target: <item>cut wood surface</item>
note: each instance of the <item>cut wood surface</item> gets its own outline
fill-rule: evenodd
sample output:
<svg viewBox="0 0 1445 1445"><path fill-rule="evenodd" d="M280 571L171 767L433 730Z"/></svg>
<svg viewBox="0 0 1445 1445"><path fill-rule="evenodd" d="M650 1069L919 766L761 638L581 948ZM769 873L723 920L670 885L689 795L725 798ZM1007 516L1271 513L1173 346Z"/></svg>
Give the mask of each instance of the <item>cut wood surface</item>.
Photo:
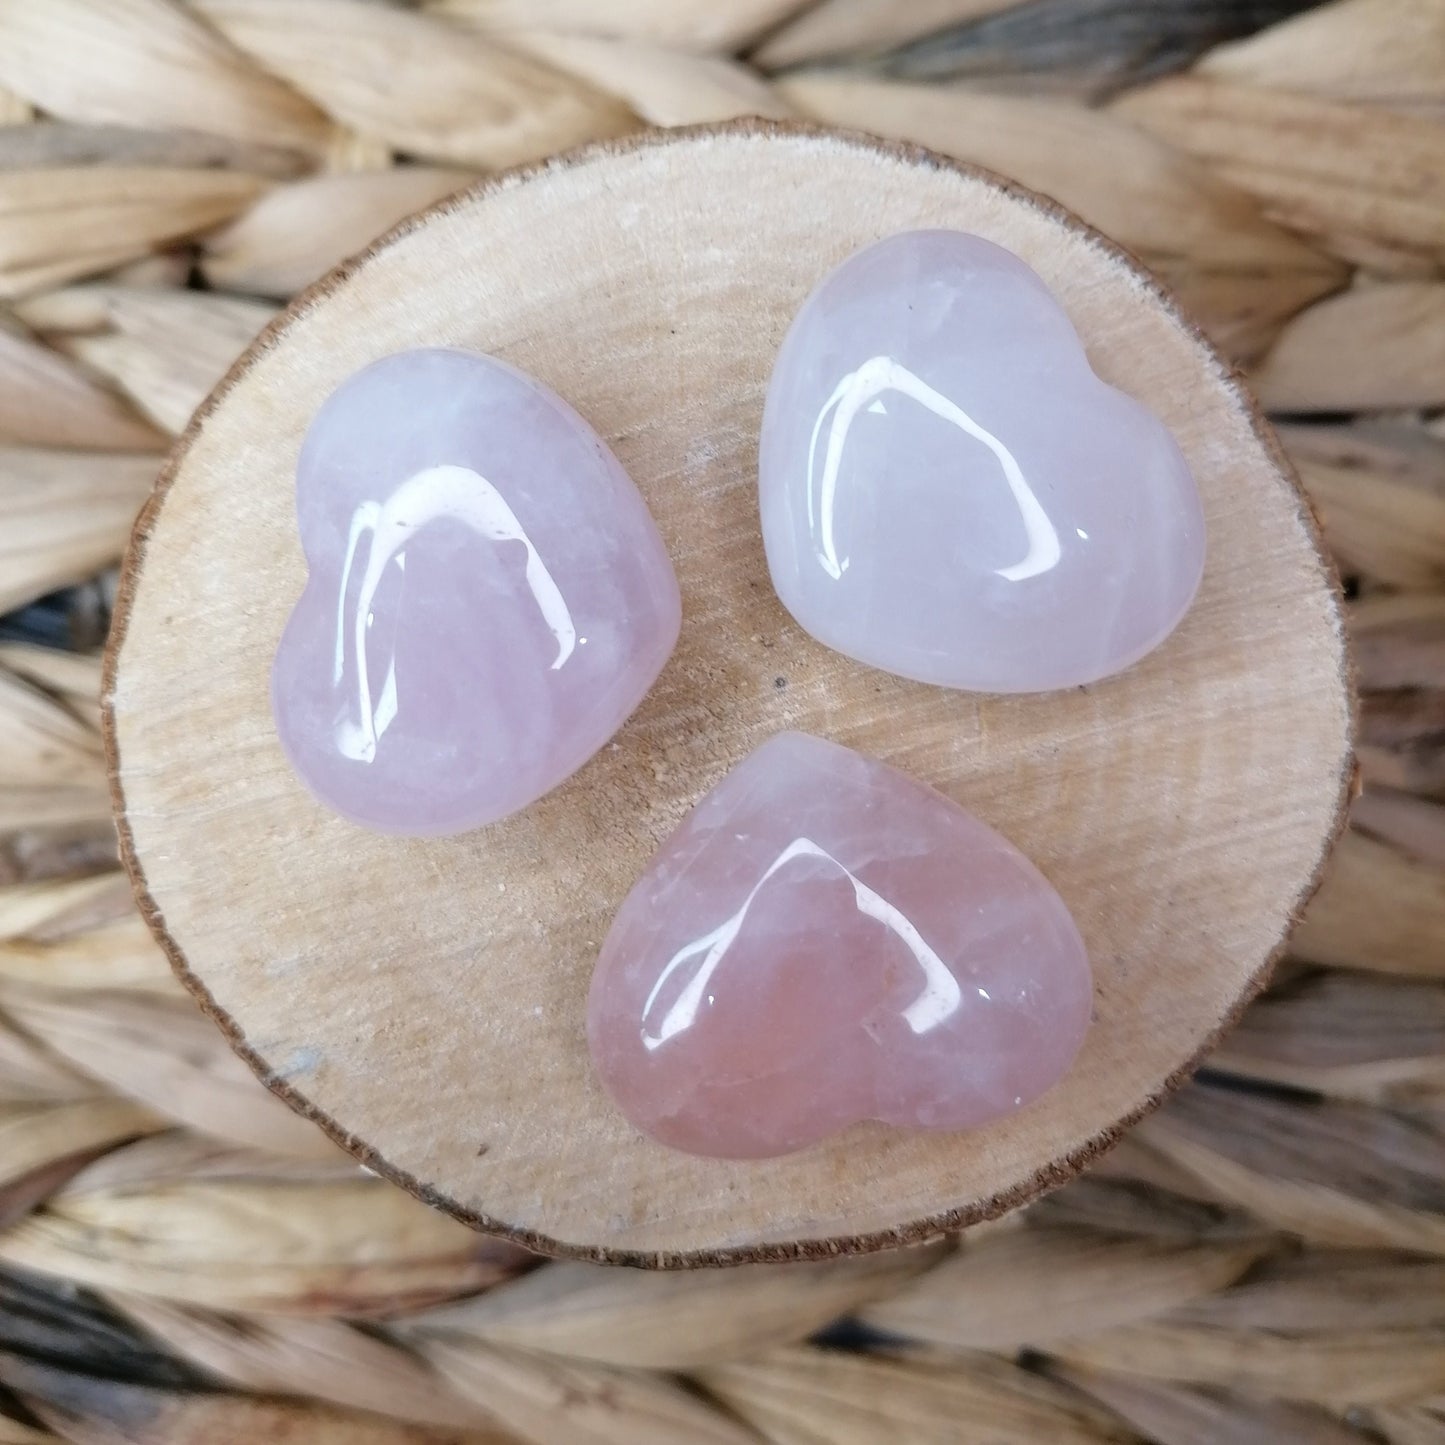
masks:
<svg viewBox="0 0 1445 1445"><path fill-rule="evenodd" d="M679 1264L815 1255L895 1244L997 1213L1068 1177L1179 1081L1260 985L1339 828L1350 775L1350 716L1339 597L1309 509L1247 394L1164 294L1120 252L1052 203L926 153L855 137L754 122L608 143L447 200L314 288L246 353L188 430L138 526L121 591L104 707L125 852L146 913L183 977L265 1080L376 1170L469 1222L550 1252L632 1263ZM1060 890L1082 927L1096 968L1096 1023L1069 1080L1014 1118L964 1136L858 1127L810 1151L757 1164L694 1159L656 1146L630 1129L592 1079L582 1034L586 984L609 917L660 841L732 764L779 728L811 730L881 757L940 787L1025 848ZM1211 549L1201 596L1176 634L1140 666L1099 686L1046 697L978 697L910 684L854 664L804 636L772 594L758 532L754 477L761 401L777 343L800 302L833 264L879 235L931 224L966 228L1005 244L1038 268L1070 313L1101 375L1146 401L1173 429L1204 495ZM409 346L443 344L494 352L558 390L605 436L642 490L672 553L684 594L684 638L657 685L608 750L521 816L457 839L398 841L344 824L311 799L284 763L271 724L266 681L278 634L304 577L291 492L299 440L320 401L361 364Z"/></svg>

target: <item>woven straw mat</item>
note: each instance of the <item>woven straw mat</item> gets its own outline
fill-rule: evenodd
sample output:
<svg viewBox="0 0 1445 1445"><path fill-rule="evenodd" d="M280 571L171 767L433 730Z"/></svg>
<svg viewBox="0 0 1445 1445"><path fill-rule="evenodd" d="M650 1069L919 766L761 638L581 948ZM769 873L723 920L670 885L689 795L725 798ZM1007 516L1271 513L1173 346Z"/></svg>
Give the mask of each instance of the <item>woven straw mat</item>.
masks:
<svg viewBox="0 0 1445 1445"><path fill-rule="evenodd" d="M535 1442L841 1445L876 1442L1445 1443L1445 159L1445 0L421 0L0 0L0 1442ZM1201 1076L1086 1175L1018 1215L954 1241L873 1257L666 1275L544 1261L475 1234L357 1168L264 1091L175 984L118 871L98 736L98 667L119 552L169 441L236 354L289 295L403 216L488 173L598 136L748 114L812 117L923 143L1051 193L1144 258L1244 370L1276 418L1345 576L1361 690L1363 792L1330 872L1273 984Z"/></svg>

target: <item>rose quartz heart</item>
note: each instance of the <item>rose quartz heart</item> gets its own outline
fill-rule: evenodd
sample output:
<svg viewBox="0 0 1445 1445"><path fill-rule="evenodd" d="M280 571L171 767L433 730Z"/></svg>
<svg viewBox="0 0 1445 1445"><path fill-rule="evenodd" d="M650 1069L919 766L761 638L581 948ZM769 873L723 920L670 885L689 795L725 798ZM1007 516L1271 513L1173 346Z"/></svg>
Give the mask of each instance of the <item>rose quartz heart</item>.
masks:
<svg viewBox="0 0 1445 1445"><path fill-rule="evenodd" d="M1093 987L1084 945L1064 902L1036 868L1010 843L940 793L889 767L814 736L785 732L758 748L705 796L662 848L624 901L602 948L588 1000L588 1039L595 1070L630 1122L666 1145L702 1155L753 1159L797 1150L863 1119L952 1131L976 1126L1027 1105L1066 1074L1088 1027Z"/></svg>
<svg viewBox="0 0 1445 1445"><path fill-rule="evenodd" d="M989 692L1042 692L1092 682L1130 666L1160 644L1183 618L1201 579L1206 538L1200 499L1188 465L1166 427L1142 404L1096 377L1068 317L1038 275L1010 252L971 234L939 230L897 234L846 259L807 299L782 344L767 396L760 451L760 520L777 595L801 625L820 641L862 662L923 682Z"/></svg>
<svg viewBox="0 0 1445 1445"><path fill-rule="evenodd" d="M680 633L680 593L661 539L635 486L593 429L552 391L494 358L460 351L428 348L384 358L349 379L321 406L301 449L296 486L298 521L310 577L280 640L271 679L278 738L299 777L323 803L348 818L383 832L450 834L490 823L524 807L566 779L615 733L655 680Z"/></svg>

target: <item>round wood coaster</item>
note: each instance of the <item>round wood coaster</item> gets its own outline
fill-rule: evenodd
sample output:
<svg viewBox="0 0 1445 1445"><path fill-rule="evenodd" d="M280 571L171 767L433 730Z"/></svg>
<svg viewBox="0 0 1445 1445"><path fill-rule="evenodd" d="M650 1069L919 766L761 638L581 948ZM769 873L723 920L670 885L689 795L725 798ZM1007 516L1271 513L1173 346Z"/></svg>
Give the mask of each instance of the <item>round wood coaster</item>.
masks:
<svg viewBox="0 0 1445 1445"><path fill-rule="evenodd" d="M414 219L304 294L250 349L193 420L137 526L117 608L106 686L107 737L124 853L143 909L182 977L264 1081L379 1172L466 1221L549 1252L648 1265L728 1262L882 1247L994 1215L1067 1178L1181 1081L1259 987L1341 824L1351 773L1351 710L1339 596L1309 511L1253 401L1156 284L1119 251L1048 201L927 153L837 133L747 124L636 136L494 180ZM630 1129L591 1076L582 1028L588 979L610 916L661 840L734 762L784 727L828 736L927 779L1019 844L1053 881L1081 925L1096 969L1096 1023L1069 1079L1019 1115L968 1135L938 1135L861 1125L808 1152L753 1164L697 1159L663 1149ZM926 225L966 228L1012 249L1041 273L1072 316L1099 374L1148 403L1170 426L1196 472L1208 515L1210 555L1199 600L1169 642L1125 675L1069 694L992 698L915 685L853 663L802 634L772 594L759 535L754 466L763 392L783 330L816 281L848 254L886 234ZM378 357L421 344L475 348L507 359L558 391L607 439L642 491L670 548L685 598L683 638L657 685L613 743L553 794L507 822L456 839L399 841L350 826L315 804L285 764L271 725L267 674L281 628L304 580L291 491L299 442L317 406L348 375Z"/></svg>

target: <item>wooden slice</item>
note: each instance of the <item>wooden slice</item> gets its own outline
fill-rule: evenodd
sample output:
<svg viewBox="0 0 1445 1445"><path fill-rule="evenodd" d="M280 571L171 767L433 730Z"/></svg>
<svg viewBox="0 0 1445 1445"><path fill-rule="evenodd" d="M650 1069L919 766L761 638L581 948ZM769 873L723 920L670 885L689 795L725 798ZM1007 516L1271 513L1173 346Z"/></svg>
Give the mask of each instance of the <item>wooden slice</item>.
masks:
<svg viewBox="0 0 1445 1445"><path fill-rule="evenodd" d="M266 1083L381 1173L467 1222L557 1254L664 1266L874 1249L994 1215L1069 1177L1186 1076L1259 987L1340 826L1351 770L1351 712L1339 598L1309 510L1249 396L1159 288L1117 249L1050 202L929 154L849 135L748 123L611 142L486 184L411 221L307 293L245 355L191 424L137 527L117 610L105 706L122 846L143 908L183 979ZM667 1151L630 1129L591 1076L583 1031L587 982L612 913L659 843L732 764L784 727L832 737L934 783L1019 844L1047 873L1080 921L1097 973L1097 1021L1070 1078L1020 1115L966 1136L859 1126L815 1149L763 1163L714 1162ZM1200 598L1170 641L1123 677L1058 696L980 697L908 683L853 663L802 634L772 593L759 535L754 466L764 388L785 326L826 270L881 235L926 225L965 228L1009 247L1040 271L1071 314L1098 371L1162 415L1193 464L1206 504L1211 550ZM304 575L292 503L297 446L318 404L359 366L406 347L445 344L493 352L557 389L606 437L641 489L671 550L684 594L684 635L655 689L609 747L549 797L506 823L451 840L399 840L349 826L314 803L282 760L269 713L267 669Z"/></svg>

